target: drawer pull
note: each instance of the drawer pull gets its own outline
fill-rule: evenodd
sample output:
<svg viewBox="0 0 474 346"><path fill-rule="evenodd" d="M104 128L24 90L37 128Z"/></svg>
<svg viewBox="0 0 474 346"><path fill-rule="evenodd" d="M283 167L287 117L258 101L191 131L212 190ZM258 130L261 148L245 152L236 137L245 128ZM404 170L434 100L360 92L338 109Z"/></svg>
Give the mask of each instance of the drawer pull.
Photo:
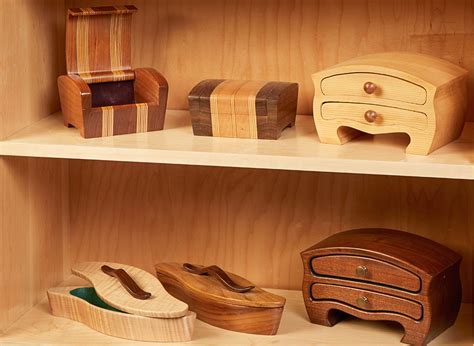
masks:
<svg viewBox="0 0 474 346"><path fill-rule="evenodd" d="M367 297L363 296L362 297L358 297L356 301L358 307L359 306L361 308L367 308L368 306L369 301Z"/></svg>
<svg viewBox="0 0 474 346"><path fill-rule="evenodd" d="M356 269L356 275L360 277L367 277L368 275L368 269L367 267L363 265L358 265Z"/></svg>
<svg viewBox="0 0 474 346"><path fill-rule="evenodd" d="M377 112L376 112L372 110L367 110L369 111L366 111L364 116L365 116L366 121L370 123L374 123L377 120L378 116Z"/></svg>
<svg viewBox="0 0 474 346"><path fill-rule="evenodd" d="M375 92L377 88L376 84L375 84L371 82L366 82L364 85L364 91L368 94L373 94Z"/></svg>

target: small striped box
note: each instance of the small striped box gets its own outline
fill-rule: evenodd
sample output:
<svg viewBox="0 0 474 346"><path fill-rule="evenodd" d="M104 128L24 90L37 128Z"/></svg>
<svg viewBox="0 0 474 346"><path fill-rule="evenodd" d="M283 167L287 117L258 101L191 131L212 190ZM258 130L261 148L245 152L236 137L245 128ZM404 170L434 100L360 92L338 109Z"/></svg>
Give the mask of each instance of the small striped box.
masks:
<svg viewBox="0 0 474 346"><path fill-rule="evenodd" d="M294 126L296 114L298 94L298 83L256 81L224 80L204 80L192 89L189 95L189 104L194 134L198 136L232 137L237 138L260 139L278 139L285 128Z"/></svg>
<svg viewBox="0 0 474 346"><path fill-rule="evenodd" d="M153 68L132 68L131 59L131 32L132 14L137 11L136 6L114 6L79 8L70 8L67 15L66 44L67 75L58 77L58 85L65 126L77 127L84 138L92 138L161 130L163 129L167 101L168 87L166 79Z"/></svg>

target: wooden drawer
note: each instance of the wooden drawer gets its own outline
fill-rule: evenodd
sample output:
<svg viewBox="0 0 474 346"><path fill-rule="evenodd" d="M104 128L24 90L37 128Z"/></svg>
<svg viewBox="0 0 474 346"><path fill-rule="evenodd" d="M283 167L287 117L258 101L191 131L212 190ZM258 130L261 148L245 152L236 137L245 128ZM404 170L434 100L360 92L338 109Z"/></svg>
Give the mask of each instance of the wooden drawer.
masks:
<svg viewBox="0 0 474 346"><path fill-rule="evenodd" d="M375 292L336 285L322 284L315 283L311 287L311 296L313 300L334 300L362 310L374 312L391 312L407 316L416 320L420 320L423 316L423 309L422 305L414 301Z"/></svg>
<svg viewBox="0 0 474 346"><path fill-rule="evenodd" d="M321 115L324 120L339 120L348 126L354 126L370 133L370 129L378 128L382 130L391 131L395 129L399 132L403 129L420 131L427 128L427 116L423 113L397 108L372 104L356 103L334 102L327 102L321 105ZM368 117L368 112L375 112L375 117L371 118Z"/></svg>
<svg viewBox="0 0 474 346"><path fill-rule="evenodd" d="M311 268L314 274L321 276L335 277L369 282L398 288L413 292L418 292L421 288L421 281L419 277L413 273L397 266L375 259L364 257L344 255L329 255L327 256L316 257L311 260Z"/></svg>
<svg viewBox="0 0 474 346"><path fill-rule="evenodd" d="M321 82L321 90L324 95L329 96L345 96L366 97L374 99L381 99L392 100L421 105L425 104L427 99L427 92L423 87L403 79L387 75L374 73L348 73L335 75L325 78ZM372 89L365 87L367 83L372 83Z"/></svg>

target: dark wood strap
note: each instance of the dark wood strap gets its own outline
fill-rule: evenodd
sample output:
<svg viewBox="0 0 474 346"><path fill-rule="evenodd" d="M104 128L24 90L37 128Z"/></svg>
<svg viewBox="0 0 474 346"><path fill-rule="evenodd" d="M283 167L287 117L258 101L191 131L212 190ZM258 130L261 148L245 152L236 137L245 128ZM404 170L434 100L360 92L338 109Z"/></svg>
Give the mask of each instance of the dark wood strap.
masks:
<svg viewBox="0 0 474 346"><path fill-rule="evenodd" d="M215 265L210 266L206 267L201 266L197 266L187 263L183 264L184 269L193 274L200 275L208 275L212 276L216 278L224 284L226 288L238 293L244 293L252 290L256 286L242 286L236 283L219 267Z"/></svg>
<svg viewBox="0 0 474 346"><path fill-rule="evenodd" d="M115 269L110 267L106 265L102 265L101 269L104 273L110 276L117 278L125 289L136 299L145 300L149 299L151 297L151 293L145 291L141 289L138 285L129 275L125 270L121 269Z"/></svg>

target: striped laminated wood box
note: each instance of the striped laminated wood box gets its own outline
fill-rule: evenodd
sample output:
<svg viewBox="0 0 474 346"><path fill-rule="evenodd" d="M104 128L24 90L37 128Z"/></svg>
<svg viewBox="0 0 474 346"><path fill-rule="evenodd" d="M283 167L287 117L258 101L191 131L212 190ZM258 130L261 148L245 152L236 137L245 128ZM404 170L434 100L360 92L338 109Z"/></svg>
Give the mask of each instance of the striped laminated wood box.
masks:
<svg viewBox="0 0 474 346"><path fill-rule="evenodd" d="M285 128L294 126L295 122L298 96L298 83L258 81L222 80L212 79L214 80L204 80L194 87L189 95L189 104L194 135L200 136L231 137L254 139L278 139Z"/></svg>
<svg viewBox="0 0 474 346"><path fill-rule="evenodd" d="M65 126L77 127L84 138L91 138L163 130L168 91L167 81L159 72L150 68L132 68L131 55L131 36L132 14L138 10L134 5L111 6L80 8L70 8L67 15L66 26L66 51L67 75L58 77L58 85Z"/></svg>

